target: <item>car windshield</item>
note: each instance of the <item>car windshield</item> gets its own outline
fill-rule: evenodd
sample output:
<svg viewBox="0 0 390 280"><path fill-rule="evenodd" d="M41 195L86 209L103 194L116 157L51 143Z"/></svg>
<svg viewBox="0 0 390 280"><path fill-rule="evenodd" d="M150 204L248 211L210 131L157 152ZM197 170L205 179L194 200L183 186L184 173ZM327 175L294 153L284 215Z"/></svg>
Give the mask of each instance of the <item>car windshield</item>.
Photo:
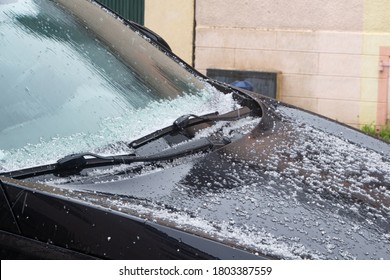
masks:
<svg viewBox="0 0 390 280"><path fill-rule="evenodd" d="M72 153L95 150L122 141L128 142L169 124L179 116L185 114L203 114L217 111L224 112L232 110L236 105L231 95L223 94L187 70L183 64L177 62L129 27L124 22L94 3L87 1L9 0L0 0L0 158L0 172L56 161L59 157ZM120 153L124 150L98 150L104 153Z"/></svg>

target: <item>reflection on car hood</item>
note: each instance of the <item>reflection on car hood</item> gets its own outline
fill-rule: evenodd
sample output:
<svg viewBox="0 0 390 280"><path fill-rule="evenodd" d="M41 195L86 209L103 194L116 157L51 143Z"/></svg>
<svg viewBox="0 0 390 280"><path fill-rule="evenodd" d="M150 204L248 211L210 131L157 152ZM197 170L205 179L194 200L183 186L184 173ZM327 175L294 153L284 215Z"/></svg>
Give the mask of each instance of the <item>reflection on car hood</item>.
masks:
<svg viewBox="0 0 390 280"><path fill-rule="evenodd" d="M240 247L250 251L288 259L302 258L349 259L390 258L390 225L389 221L390 207L390 149L388 144L364 135L350 128L310 115L314 120L318 119L327 124L328 129L340 130L344 136L330 134L309 124L298 121L298 110L279 105L280 115L288 116L288 120L274 122L272 129L266 130L255 129L249 134L217 151L204 156L194 156L164 165L156 169L145 170L136 175L123 176L121 180L93 183L86 182L61 185L73 189L71 194L90 202L131 214ZM360 141L369 141L368 146L376 147L377 151L350 142L354 137ZM347 140L344 134L350 134Z"/></svg>

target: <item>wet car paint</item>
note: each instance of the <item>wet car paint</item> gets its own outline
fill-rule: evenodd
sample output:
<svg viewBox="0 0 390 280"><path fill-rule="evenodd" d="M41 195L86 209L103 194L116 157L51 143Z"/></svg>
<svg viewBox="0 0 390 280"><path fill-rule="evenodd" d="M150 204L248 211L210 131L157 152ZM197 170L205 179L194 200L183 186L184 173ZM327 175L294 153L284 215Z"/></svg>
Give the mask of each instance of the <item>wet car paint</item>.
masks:
<svg viewBox="0 0 390 280"><path fill-rule="evenodd" d="M87 259L91 258L112 259L255 259L261 259L262 257L250 254L244 251L223 245L222 244L164 226L110 209L95 206L59 196L38 189L47 187L42 185L29 183L23 187L15 180L2 178L0 202L3 206L9 203L12 207L12 211L5 207L1 213L2 228L0 232L1 256L6 259L30 258L53 259Z"/></svg>

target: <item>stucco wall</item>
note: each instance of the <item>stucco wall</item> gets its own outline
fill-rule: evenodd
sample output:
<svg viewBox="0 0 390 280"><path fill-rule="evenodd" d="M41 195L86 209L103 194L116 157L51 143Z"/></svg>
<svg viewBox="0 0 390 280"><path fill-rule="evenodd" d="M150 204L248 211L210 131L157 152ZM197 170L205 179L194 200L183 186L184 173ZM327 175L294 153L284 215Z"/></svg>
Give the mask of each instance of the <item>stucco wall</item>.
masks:
<svg viewBox="0 0 390 280"><path fill-rule="evenodd" d="M280 0L249 0L245 1L223 0L196 0L196 40L195 67L204 73L209 68L252 70L270 70L282 72L281 87L281 100L311 110L354 126L378 121L379 101L385 106L384 93L385 85L379 85L382 78L384 84L387 68L382 74L377 70L381 47L389 46L388 41L390 22L386 14L390 7L390 1L370 0L349 0L345 1L333 0L326 1L318 0L302 0L298 1Z"/></svg>
<svg viewBox="0 0 390 280"><path fill-rule="evenodd" d="M364 21L364 32L390 32L390 17L389 15L390 1L386 0L364 0L364 11L363 15Z"/></svg>
<svg viewBox="0 0 390 280"><path fill-rule="evenodd" d="M196 0L197 12L197 24L200 26L212 26L229 27L252 28L292 29L325 30L348 31L361 31L362 27L362 21L361 17L363 9L362 0L300 0L293 1L289 0L246 0L242 1L230 0Z"/></svg>
<svg viewBox="0 0 390 280"><path fill-rule="evenodd" d="M390 117L389 78L389 67L379 67L380 61L387 63L390 61L390 19L389 15L390 7L390 1L386 0L364 0L363 25L362 42L362 57L361 80L361 100L360 109L361 123L375 123L379 126L384 125Z"/></svg>
<svg viewBox="0 0 390 280"><path fill-rule="evenodd" d="M157 0L145 0L145 26L156 32L166 40L171 47L174 53L183 59L192 66L193 60L193 46L194 24L194 0L163 0L165 1Z"/></svg>

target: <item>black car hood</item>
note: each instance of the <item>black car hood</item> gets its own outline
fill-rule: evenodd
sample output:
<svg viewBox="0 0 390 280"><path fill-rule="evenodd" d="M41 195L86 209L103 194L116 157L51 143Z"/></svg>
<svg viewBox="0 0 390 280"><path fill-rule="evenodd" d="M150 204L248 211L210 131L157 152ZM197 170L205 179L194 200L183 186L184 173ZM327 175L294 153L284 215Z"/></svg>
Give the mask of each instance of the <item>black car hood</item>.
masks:
<svg viewBox="0 0 390 280"><path fill-rule="evenodd" d="M107 179L91 183L85 180L60 186L72 190L72 195L86 201L225 243L253 252L280 258L351 259L390 258L390 148L388 144L326 119L283 105L277 105L277 116L270 118L271 125L264 126L264 122L242 138L214 152L205 155L193 156L141 171L137 174L122 175L119 179Z"/></svg>

